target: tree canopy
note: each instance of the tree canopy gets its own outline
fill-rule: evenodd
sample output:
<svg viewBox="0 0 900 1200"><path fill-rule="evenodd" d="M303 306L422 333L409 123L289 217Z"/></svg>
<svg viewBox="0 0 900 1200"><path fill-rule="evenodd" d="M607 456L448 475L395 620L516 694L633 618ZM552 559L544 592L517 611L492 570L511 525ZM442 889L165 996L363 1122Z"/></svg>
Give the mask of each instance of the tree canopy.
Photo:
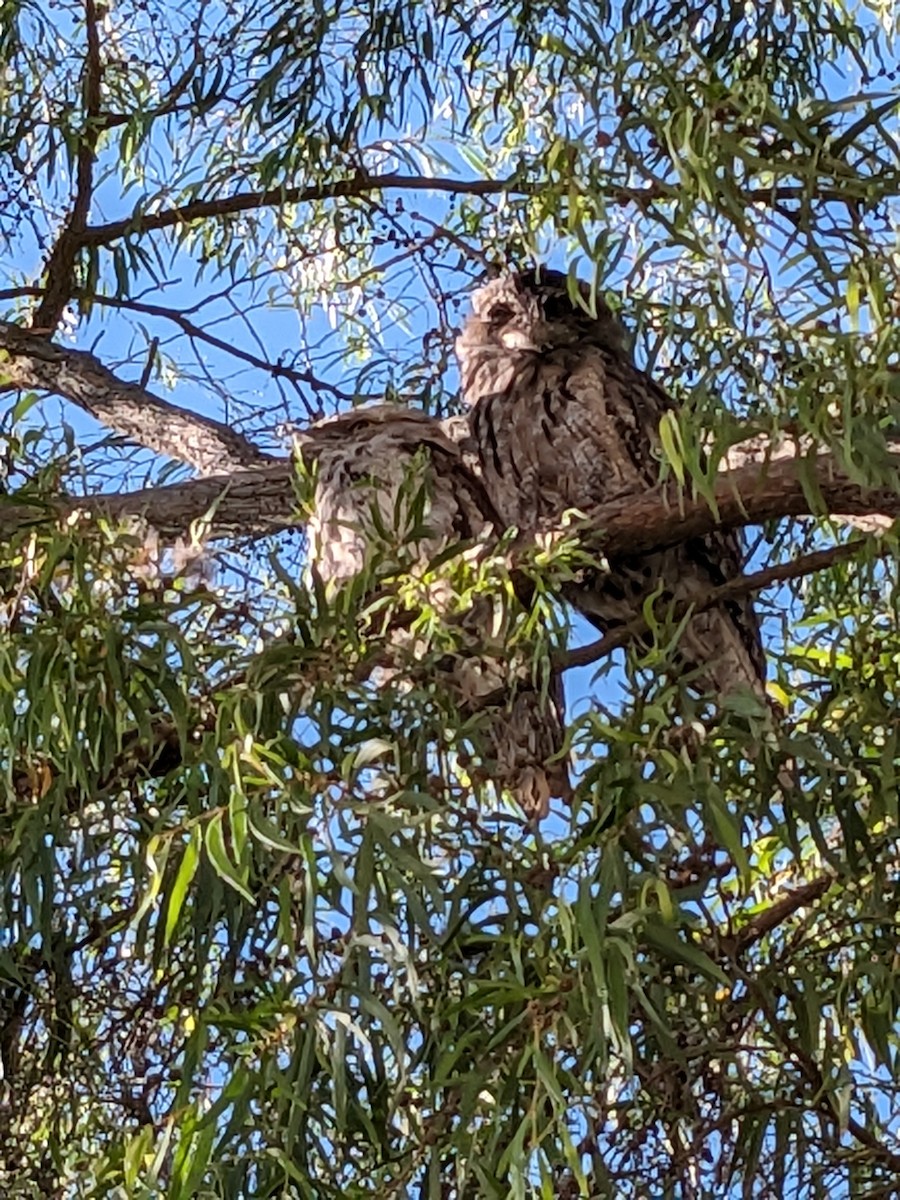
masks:
<svg viewBox="0 0 900 1200"><path fill-rule="evenodd" d="M897 16L887 0L760 3L422 3L0 0L0 387L3 391L0 610L0 1192L20 1198L657 1197L893 1196L900 1171L898 912L900 601L892 520L900 510ZM390 545L360 578L326 593L305 558L313 470L291 443L315 419L386 398L443 417L459 412L452 341L484 271L540 262L586 278L620 313L638 361L682 406L662 427L661 484L525 547L511 534L480 560L438 555L422 587ZM679 618L640 612L624 634L595 639L558 598L571 574L625 548L640 553L721 527L743 528L751 556L736 591L757 596L779 726L747 696L715 705L684 688L670 667ZM564 668L575 795L536 827L484 772L481 713L455 711L440 663L473 648L430 602L437 579L459 611L499 599L494 637L544 670ZM393 624L414 625L420 657L400 688L376 671ZM524 575L530 600L506 604Z"/></svg>

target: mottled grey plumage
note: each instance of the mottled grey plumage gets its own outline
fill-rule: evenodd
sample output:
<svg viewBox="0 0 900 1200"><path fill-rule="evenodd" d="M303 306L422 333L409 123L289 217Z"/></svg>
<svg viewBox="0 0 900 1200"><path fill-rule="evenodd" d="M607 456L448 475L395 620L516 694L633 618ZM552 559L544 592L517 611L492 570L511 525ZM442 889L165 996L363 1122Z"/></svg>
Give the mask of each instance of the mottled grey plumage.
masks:
<svg viewBox="0 0 900 1200"><path fill-rule="evenodd" d="M557 523L565 510L589 508L652 488L658 480L659 421L675 402L630 360L621 326L598 296L592 314L589 290L581 284L582 308L570 298L566 276L550 271L529 271L497 278L474 293L472 314L457 341L465 403L471 407L470 426L480 456L483 481L502 521L528 532L543 523ZM639 617L644 598L661 588L663 601L687 602L740 573L743 550L734 534L717 534L639 557L622 557L566 596L603 632ZM695 672L698 686L722 696L744 686L764 695L765 663L756 617L749 601L737 601L692 616L680 638L681 668Z"/></svg>
<svg viewBox="0 0 900 1200"><path fill-rule="evenodd" d="M460 449L435 420L415 410L384 405L357 409L311 427L299 441L304 460L317 463L314 512L308 526L311 562L326 585L332 587L358 575L374 556L402 565L413 574L425 570L436 556L457 543L469 542L468 555L489 553L499 530L499 520L482 484L465 466ZM503 641L503 620L495 622L495 608L506 601L482 599L461 620L462 645L471 644L472 654L459 654L440 681L453 690L461 724L476 711L486 707L484 767L498 789L510 791L529 816L543 816L552 795L568 799L570 787L566 763L559 757L563 742L561 681L555 675L548 688L541 688L522 649L510 651ZM422 645L404 630L394 630L390 642L398 660L420 657ZM449 584L429 583L428 601L440 611L452 601ZM403 668L391 668L381 678L403 687Z"/></svg>
<svg viewBox="0 0 900 1200"><path fill-rule="evenodd" d="M311 558L324 581L346 581L359 573L376 551L404 556L407 563L425 565L442 549L455 542L479 538L494 525L497 518L483 487L464 466L457 446L446 436L438 422L418 411L388 404L356 409L313 425L299 440L305 459L316 461L316 487L313 512L307 530L311 546ZM427 494L425 515L417 511L423 486Z"/></svg>

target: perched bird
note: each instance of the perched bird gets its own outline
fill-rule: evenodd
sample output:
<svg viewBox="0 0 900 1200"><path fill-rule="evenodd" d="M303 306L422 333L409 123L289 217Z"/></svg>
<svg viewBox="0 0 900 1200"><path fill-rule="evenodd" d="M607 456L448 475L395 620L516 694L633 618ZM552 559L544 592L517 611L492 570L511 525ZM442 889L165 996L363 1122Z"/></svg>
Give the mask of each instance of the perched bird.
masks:
<svg viewBox="0 0 900 1200"><path fill-rule="evenodd" d="M594 506L653 489L659 477L659 422L676 403L630 359L622 328L607 306L582 283L579 303L571 299L567 277L555 271L531 270L496 278L473 295L473 311L456 342L464 401L471 410L469 428L477 450L483 483L503 523L529 533L544 524L557 524L567 509L589 510ZM716 533L641 556L619 556L565 593L567 598L604 633L638 618L646 598L658 593L658 604L679 606L708 595L711 589L740 574L743 558L742 543L734 533ZM691 616L680 636L677 664L703 693L721 697L745 687L764 698L766 665L756 617L749 600L734 600Z"/></svg>
<svg viewBox="0 0 900 1200"><path fill-rule="evenodd" d="M315 465L314 510L308 525L311 566L329 590L353 579L379 561L412 575L424 576L437 557L459 543L468 546L460 551L475 557L491 552L501 531L499 519L480 481L464 464L461 451L437 421L420 412L398 406L383 405L356 409L312 426L298 440L304 461ZM537 678L526 647L505 643L505 597L479 596L458 621L457 647L446 667L440 659L440 686L450 688L461 725L483 708L481 769L500 791L509 791L530 818L545 815L551 797L569 798L570 784L564 755L563 702L560 677L552 674L547 683ZM425 648L419 635L397 627L389 633L388 657L393 663L379 676L382 683L404 689L404 666L422 658ZM427 603L440 612L454 603L453 588L437 574L426 586Z"/></svg>

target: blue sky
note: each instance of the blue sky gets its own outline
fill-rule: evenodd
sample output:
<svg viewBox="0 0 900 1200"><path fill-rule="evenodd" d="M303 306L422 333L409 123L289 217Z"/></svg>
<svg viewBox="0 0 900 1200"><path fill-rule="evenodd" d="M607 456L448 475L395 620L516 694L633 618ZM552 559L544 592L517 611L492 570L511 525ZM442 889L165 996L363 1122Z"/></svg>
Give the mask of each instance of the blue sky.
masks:
<svg viewBox="0 0 900 1200"><path fill-rule="evenodd" d="M176 308L223 339L275 361L284 354L346 392L358 390L379 399L392 378L402 386L402 399L443 405L456 391L455 370L440 357L452 340L450 327L464 315L466 294L480 269L478 236L456 232L457 242L437 242L422 251L420 271L397 259L403 250L389 239L407 231L423 246L454 209L446 197L426 193L387 197L377 219L382 243L371 258L362 254L361 272L375 263L392 263L383 280L372 275L353 285L335 252L336 226L325 220L308 246L264 217L259 270L251 282L229 285L216 278L216 260L199 273L194 252L170 248L161 235L149 235L160 258L136 278L131 295L142 303ZM756 285L777 291L789 316L806 319L816 313L817 282L806 279L811 259L792 245L788 224L773 232L771 245L760 245L742 275L740 247L726 239L719 258L702 261L686 245L647 242L632 210L621 209L603 251L622 255L607 277L612 288L627 284L627 316L644 321L637 346L639 362L651 361L658 378L702 379L714 398L721 387L727 401L738 405L749 398L726 355L731 343L741 355L752 356L753 345L727 334L723 356L704 379L703 363L692 358L690 337L678 328L683 294L734 290L740 324ZM183 335L166 319L100 306L75 330L68 324L60 337L93 350L124 378L137 379L144 365L148 340L159 334L161 355L172 362L150 386L186 407L230 420L287 452L288 441L276 431L281 422L304 422L309 415L300 397L279 389L265 373L236 362L221 349L200 345L195 356ZM143 190L140 182L123 192L112 146L101 164L112 171L98 191L92 222L128 215ZM1 269L0 288L34 279L41 253L26 225ZM840 61L823 72L822 102L894 86L882 78L862 87L856 65ZM614 700L620 677L614 673L597 689L592 667L569 675L569 704L576 714L593 700ZM114 489L127 474L130 487L161 470L147 454L113 462L87 484ZM52 427L64 418L87 445L100 440L105 432L70 406L49 401L27 419L33 423L42 412ZM542 260L559 268L585 252L546 224L533 237ZM468 177L477 171L439 120L432 135L451 172ZM393 166L402 162L385 143L415 130L387 126L372 143L371 164ZM161 140L150 147L151 175L163 183L178 151ZM580 125L577 107L567 117L572 135L597 134L593 116ZM312 409L330 409L336 401L326 388L306 395ZM344 362L340 335L367 348ZM411 362L425 357L429 365L417 381L406 374ZM774 368L763 343L759 346L762 377L770 378ZM343 275L341 304L329 309L337 274ZM841 235L847 212L835 205L831 215ZM306 302L296 304L288 294L298 278ZM847 243L840 235L824 249L836 257ZM458 264L459 241L470 244L474 256ZM53 187L65 194L69 181L58 167ZM858 111L850 107L833 119L849 126ZM439 287L451 300L443 311L435 298ZM896 231L885 227L877 237L896 241ZM203 167L199 157L188 172L199 178ZM874 21L869 9L861 9L860 20ZM109 256L101 255L102 269L109 274ZM594 636L580 623L576 636ZM503 227L503 209L491 221ZM704 329L694 330L702 349ZM282 240L295 242L283 255ZM589 152L603 158L602 146Z"/></svg>

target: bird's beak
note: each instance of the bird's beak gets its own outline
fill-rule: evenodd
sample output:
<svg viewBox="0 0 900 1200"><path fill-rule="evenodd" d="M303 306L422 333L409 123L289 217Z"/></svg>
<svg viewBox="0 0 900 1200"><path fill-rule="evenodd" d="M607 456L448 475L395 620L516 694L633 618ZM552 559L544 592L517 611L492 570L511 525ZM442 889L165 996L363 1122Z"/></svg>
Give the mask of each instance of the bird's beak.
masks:
<svg viewBox="0 0 900 1200"><path fill-rule="evenodd" d="M540 348L528 334L521 330L513 328L508 328L501 333L500 339L505 348L512 351L525 351L538 352Z"/></svg>

